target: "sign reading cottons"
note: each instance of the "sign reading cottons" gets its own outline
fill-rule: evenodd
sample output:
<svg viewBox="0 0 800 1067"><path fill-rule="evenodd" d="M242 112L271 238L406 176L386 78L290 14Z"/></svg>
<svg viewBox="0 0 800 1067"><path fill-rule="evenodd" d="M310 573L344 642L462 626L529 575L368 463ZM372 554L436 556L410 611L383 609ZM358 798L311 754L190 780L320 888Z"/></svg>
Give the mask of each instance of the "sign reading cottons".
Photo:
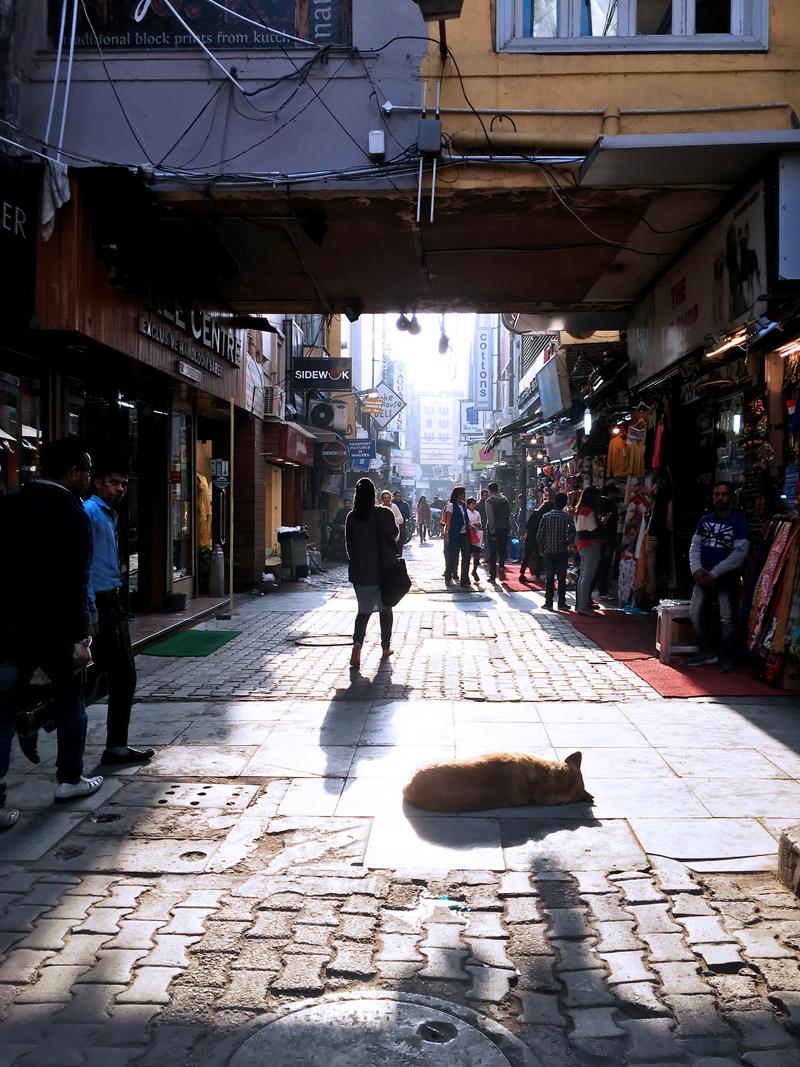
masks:
<svg viewBox="0 0 800 1067"><path fill-rule="evenodd" d="M493 358L492 329L488 326L478 326L475 331L473 346L473 387L474 407L476 411L493 411Z"/></svg>

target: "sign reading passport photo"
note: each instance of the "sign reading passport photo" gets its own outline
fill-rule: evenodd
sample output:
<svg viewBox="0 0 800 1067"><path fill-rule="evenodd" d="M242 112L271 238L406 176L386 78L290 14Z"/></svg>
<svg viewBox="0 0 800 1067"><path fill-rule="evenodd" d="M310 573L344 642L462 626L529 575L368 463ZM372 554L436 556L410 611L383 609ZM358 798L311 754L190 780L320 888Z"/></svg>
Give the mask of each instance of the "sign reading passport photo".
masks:
<svg viewBox="0 0 800 1067"><path fill-rule="evenodd" d="M205 0L171 0L171 6L180 14L179 19L168 5L158 0L85 0L86 11L79 5L76 47L96 50L98 44L103 51L118 49L199 49L197 38L209 49L265 49L303 47L303 41L321 45L346 44L350 42L350 0L231 0L224 11ZM58 39L62 0L49 0L49 25L53 45Z"/></svg>

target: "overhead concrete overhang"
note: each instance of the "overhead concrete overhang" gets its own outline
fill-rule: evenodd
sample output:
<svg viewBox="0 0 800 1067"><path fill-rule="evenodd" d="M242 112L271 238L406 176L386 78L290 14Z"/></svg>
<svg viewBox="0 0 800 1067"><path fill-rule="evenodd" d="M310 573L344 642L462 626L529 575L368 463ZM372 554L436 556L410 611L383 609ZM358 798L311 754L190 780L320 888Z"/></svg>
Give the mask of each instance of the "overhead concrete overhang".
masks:
<svg viewBox="0 0 800 1067"><path fill-rule="evenodd" d="M210 189L204 196L170 191L159 194L154 221L135 235L150 248L169 248L169 271L206 299L218 293L226 307L239 314L345 311L356 297L364 311L470 311L528 313L587 313L569 321L575 330L623 328L626 310L719 212L729 187L606 190L576 187L574 171L556 193L540 185L455 189L438 186L434 222L415 222L415 189L390 191L302 190L287 197L282 189ZM145 256L152 277L153 259Z"/></svg>
<svg viewBox="0 0 800 1067"><path fill-rule="evenodd" d="M636 188L693 185L733 184L743 180L771 158L783 152L800 150L800 129L707 133L601 136L580 167L580 185L589 188Z"/></svg>
<svg viewBox="0 0 800 1067"><path fill-rule="evenodd" d="M568 328L579 331L622 328L629 308L719 214L732 189L727 182L693 185L613 188L580 186L576 166L561 167L550 185L536 165L505 168L487 162L483 170L446 171L437 184L434 218L416 222L416 188L411 179L394 189L303 187L289 191L269 183L254 185L211 184L200 189L146 184L125 173L85 169L75 179L85 183L92 230L104 255L112 248L115 280L134 292L153 291L195 299L255 324L248 316L302 312L345 312L357 305L365 311L475 311L570 316ZM423 202L429 204L429 170Z"/></svg>

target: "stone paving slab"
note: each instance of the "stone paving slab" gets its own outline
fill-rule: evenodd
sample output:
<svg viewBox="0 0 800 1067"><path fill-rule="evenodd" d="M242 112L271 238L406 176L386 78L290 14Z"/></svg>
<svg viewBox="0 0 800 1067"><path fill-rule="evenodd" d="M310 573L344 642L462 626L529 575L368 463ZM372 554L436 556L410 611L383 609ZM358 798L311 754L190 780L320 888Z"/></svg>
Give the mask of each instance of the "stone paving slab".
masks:
<svg viewBox="0 0 800 1067"><path fill-rule="evenodd" d="M758 856L775 853L775 842L764 828L756 819L740 818L697 819L667 818L645 818L633 817L630 823L643 848L649 853L680 860L729 859L740 857Z"/></svg>
<svg viewBox="0 0 800 1067"><path fill-rule="evenodd" d="M539 597L490 594L475 602L429 593L408 596L397 616L397 655L382 667L372 647L363 671L349 672L344 649L295 643L350 630L353 598L329 576L325 590L243 600L240 639L204 660L144 660L131 737L152 738L159 755L148 767L121 768L98 795L66 809L52 808L54 742L43 737L43 764L32 769L15 753L9 784L24 803L19 827L0 837L0 1064L226 1066L253 1028L299 1002L345 992L403 992L472 1007L516 1034L546 1067L597 1067L601 1064L786 1067L800 1058L800 908L774 877L777 837L797 796L800 762L796 699L665 701L561 619L539 611ZM597 803L430 816L402 806L402 788L415 765L438 758L467 757L503 747L561 757L581 748L585 780ZM99 757L106 712L92 707L87 765Z"/></svg>

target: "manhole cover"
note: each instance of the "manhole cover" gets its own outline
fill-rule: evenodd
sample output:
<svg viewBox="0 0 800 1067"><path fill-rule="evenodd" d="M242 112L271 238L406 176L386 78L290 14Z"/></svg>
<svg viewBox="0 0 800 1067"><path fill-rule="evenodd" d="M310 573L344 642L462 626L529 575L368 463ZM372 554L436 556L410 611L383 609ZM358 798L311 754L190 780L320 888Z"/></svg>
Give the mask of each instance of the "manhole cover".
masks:
<svg viewBox="0 0 800 1067"><path fill-rule="evenodd" d="M403 994L381 993L377 994L346 994L319 1002L305 1002L264 1027L244 1043L230 1062L230 1067L270 1067L274 1064L290 1064L294 1067L374 1067L383 1063L395 1067L503 1067L537 1067L538 1061L528 1049L502 1027L468 1009L431 998Z"/></svg>

